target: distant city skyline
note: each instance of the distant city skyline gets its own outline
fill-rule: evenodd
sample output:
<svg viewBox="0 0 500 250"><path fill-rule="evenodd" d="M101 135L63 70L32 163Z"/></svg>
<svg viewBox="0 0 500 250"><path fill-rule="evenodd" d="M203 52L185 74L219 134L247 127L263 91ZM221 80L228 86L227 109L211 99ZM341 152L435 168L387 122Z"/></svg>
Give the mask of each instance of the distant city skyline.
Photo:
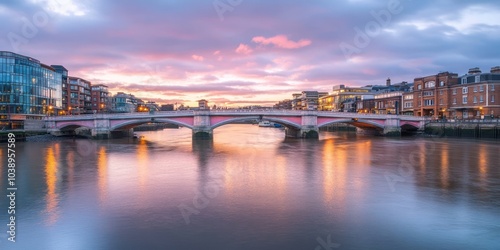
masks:
<svg viewBox="0 0 500 250"><path fill-rule="evenodd" d="M478 67L485 71L500 64L500 20L495 16L500 10L500 3L491 0L473 1L348 0L338 1L228 1L224 0L206 1L120 1L26 0L0 3L0 50L10 51L35 58L46 64L60 64L67 68L71 76L81 77L95 84L106 84L112 93L123 92L160 103L180 103L195 106L198 99L207 99L210 105L228 106L271 105L303 90L331 91L333 85L362 86L372 84L384 85L389 76L394 83L448 71L464 76L469 68Z"/></svg>

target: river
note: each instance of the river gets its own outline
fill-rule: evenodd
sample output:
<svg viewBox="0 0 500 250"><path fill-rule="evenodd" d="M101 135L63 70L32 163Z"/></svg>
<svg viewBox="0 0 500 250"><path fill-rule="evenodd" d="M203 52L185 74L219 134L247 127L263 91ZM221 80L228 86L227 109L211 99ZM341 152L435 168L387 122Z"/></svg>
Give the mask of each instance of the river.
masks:
<svg viewBox="0 0 500 250"><path fill-rule="evenodd" d="M213 141L192 141L190 130L186 128L137 133L143 138L134 140L130 138L98 141L82 139L47 142L16 142L16 243L8 242L7 149L5 142L1 144L0 199L1 249L249 249L500 249L500 145L498 141L415 137L390 138L358 135L351 132L321 132L319 140L284 139L284 131L274 128L260 128L254 125L234 124L215 129Z"/></svg>

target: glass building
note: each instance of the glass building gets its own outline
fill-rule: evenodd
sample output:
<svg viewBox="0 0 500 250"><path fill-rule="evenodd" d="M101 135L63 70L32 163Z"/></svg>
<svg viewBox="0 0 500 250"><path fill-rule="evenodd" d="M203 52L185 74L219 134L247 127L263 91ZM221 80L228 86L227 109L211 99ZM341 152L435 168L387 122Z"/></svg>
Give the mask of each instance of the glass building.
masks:
<svg viewBox="0 0 500 250"><path fill-rule="evenodd" d="M37 60L29 57L6 51L0 51L0 115L2 119L6 119L7 115L22 114L33 117L38 117L48 115L55 115L62 107L62 77L61 73L56 72L54 68L41 63Z"/></svg>

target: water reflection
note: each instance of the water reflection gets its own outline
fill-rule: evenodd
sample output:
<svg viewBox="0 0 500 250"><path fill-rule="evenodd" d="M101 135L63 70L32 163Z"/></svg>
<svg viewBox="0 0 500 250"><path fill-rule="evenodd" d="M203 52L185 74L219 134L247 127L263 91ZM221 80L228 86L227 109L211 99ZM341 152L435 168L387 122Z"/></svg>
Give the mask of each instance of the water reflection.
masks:
<svg viewBox="0 0 500 250"><path fill-rule="evenodd" d="M46 219L46 223L50 225L54 224L58 219L59 215L58 206L59 200L57 191L58 173L58 167L57 162L56 153L59 149L59 144L56 144L51 147L47 148L45 156L46 161L45 164L45 176L47 189L46 196L46 207L44 212L47 214Z"/></svg>
<svg viewBox="0 0 500 250"><path fill-rule="evenodd" d="M337 160L334 154L335 150L336 151L334 143L334 139L328 139L324 144L323 151L323 157L322 161L324 162L323 167L323 200L328 206L333 205L334 194L342 193L341 187L335 186L339 184L337 183L338 175L335 174L337 169L334 164ZM344 200L342 199L338 199L337 197L336 202Z"/></svg>
<svg viewBox="0 0 500 250"><path fill-rule="evenodd" d="M457 141L395 138L347 137L342 134L322 134L319 140L284 140L282 131L251 126L228 126L216 134L213 141L191 141L190 131L181 129L145 133L147 139L98 142L29 144L29 152L20 150L19 155L43 155L42 161L28 156L19 179L27 193L43 195L21 196L24 215L21 222L29 239L18 243L19 249L200 249L315 249L318 237L329 237L346 249L431 249L441 245L445 248L497 249L500 218L499 190L500 170L494 165L500 161L499 144L484 142ZM387 170L400 175L400 168L409 162L412 168L396 186L395 192L391 192L384 174ZM195 210L187 224L179 209L180 203ZM209 202L199 208L194 205L199 191ZM3 181L6 172L4 163L1 167ZM219 187L206 193L206 186ZM0 158L5 162L5 153Z"/></svg>
<svg viewBox="0 0 500 250"><path fill-rule="evenodd" d="M103 205L107 202L108 198L108 164L106 148L104 146L100 146L97 155L97 162L98 180L99 204Z"/></svg>
<svg viewBox="0 0 500 250"><path fill-rule="evenodd" d="M67 180L68 189L71 190L73 189L74 182L75 176L75 163L76 159L75 154L77 154L73 151L70 151L66 153L66 159L65 164L67 169L67 173L68 173L66 178Z"/></svg>
<svg viewBox="0 0 500 250"><path fill-rule="evenodd" d="M149 155L147 141L145 140L140 140L137 147L136 153L137 161L138 177L139 181L138 186L142 194L146 191L146 183L148 179L149 160Z"/></svg>
<svg viewBox="0 0 500 250"><path fill-rule="evenodd" d="M441 187L445 190L449 189L450 184L449 167L449 149L447 144L441 144L440 147L441 147L439 151L441 153L440 162L440 181Z"/></svg>
<svg viewBox="0 0 500 250"><path fill-rule="evenodd" d="M488 151L487 147L484 145L479 145L478 150L478 165L477 163L479 170L479 180L482 188L485 189L487 188L487 182L489 166L488 159L489 158Z"/></svg>

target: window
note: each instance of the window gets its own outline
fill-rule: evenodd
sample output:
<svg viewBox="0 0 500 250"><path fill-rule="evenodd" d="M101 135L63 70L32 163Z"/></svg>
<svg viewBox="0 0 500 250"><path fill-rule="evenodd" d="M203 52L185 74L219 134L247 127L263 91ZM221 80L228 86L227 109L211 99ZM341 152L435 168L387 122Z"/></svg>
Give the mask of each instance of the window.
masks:
<svg viewBox="0 0 500 250"><path fill-rule="evenodd" d="M464 76L461 80L461 84L466 84L467 82L467 78L465 77Z"/></svg>
<svg viewBox="0 0 500 250"><path fill-rule="evenodd" d="M421 107L421 101L419 99L418 103L418 107Z"/></svg>
<svg viewBox="0 0 500 250"><path fill-rule="evenodd" d="M462 102L463 104L467 104L467 96L465 96L461 99L463 99Z"/></svg>
<svg viewBox="0 0 500 250"><path fill-rule="evenodd" d="M453 104L454 104L458 103L456 102L456 98L453 98Z"/></svg>
<svg viewBox="0 0 500 250"><path fill-rule="evenodd" d="M405 102L404 105L405 108L412 108L413 106L413 102Z"/></svg>
<svg viewBox="0 0 500 250"><path fill-rule="evenodd" d="M468 118L468 111L463 111L463 118Z"/></svg>
<svg viewBox="0 0 500 250"><path fill-rule="evenodd" d="M423 94L425 96L433 96L434 94L434 92L432 91L424 91Z"/></svg>
<svg viewBox="0 0 500 250"><path fill-rule="evenodd" d="M453 89L452 94L455 95L457 94L457 89L455 89L457 88Z"/></svg>
<svg viewBox="0 0 500 250"><path fill-rule="evenodd" d="M495 102L495 96L493 94L491 97L491 101L492 103Z"/></svg>
<svg viewBox="0 0 500 250"><path fill-rule="evenodd" d="M484 91L484 85L480 85L479 87L479 91L482 92Z"/></svg>
<svg viewBox="0 0 500 250"><path fill-rule="evenodd" d="M484 102L484 99L482 95L479 97L479 102L482 103Z"/></svg>
<svg viewBox="0 0 500 250"><path fill-rule="evenodd" d="M444 86L444 81L440 81L440 86Z"/></svg>
<svg viewBox="0 0 500 250"><path fill-rule="evenodd" d="M473 98L473 103L477 103L477 97L475 95Z"/></svg>
<svg viewBox="0 0 500 250"><path fill-rule="evenodd" d="M442 97L440 100L439 98L439 104L442 105L444 104Z"/></svg>
<svg viewBox="0 0 500 250"><path fill-rule="evenodd" d="M421 90L422 88L423 87L419 84L417 87L418 90Z"/></svg>
<svg viewBox="0 0 500 250"><path fill-rule="evenodd" d="M426 99L428 100L424 100L424 106L430 106L434 105L434 100L432 99Z"/></svg>
<svg viewBox="0 0 500 250"><path fill-rule="evenodd" d="M429 81L425 83L425 88L431 88L435 87L435 82L433 81Z"/></svg>
<svg viewBox="0 0 500 250"><path fill-rule="evenodd" d="M490 86L490 90L493 91L495 90L495 85L493 84L491 85Z"/></svg>
<svg viewBox="0 0 500 250"><path fill-rule="evenodd" d="M462 89L462 93L465 94L469 93L468 92L468 87L463 87Z"/></svg>
<svg viewBox="0 0 500 250"><path fill-rule="evenodd" d="M442 90L440 90L439 93L441 95L443 95L444 91Z"/></svg>
<svg viewBox="0 0 500 250"><path fill-rule="evenodd" d="M478 76L475 76L475 83L481 82L480 81L480 75L476 75Z"/></svg>
<svg viewBox="0 0 500 250"><path fill-rule="evenodd" d="M474 86L473 90L474 92L478 92L478 86Z"/></svg>

